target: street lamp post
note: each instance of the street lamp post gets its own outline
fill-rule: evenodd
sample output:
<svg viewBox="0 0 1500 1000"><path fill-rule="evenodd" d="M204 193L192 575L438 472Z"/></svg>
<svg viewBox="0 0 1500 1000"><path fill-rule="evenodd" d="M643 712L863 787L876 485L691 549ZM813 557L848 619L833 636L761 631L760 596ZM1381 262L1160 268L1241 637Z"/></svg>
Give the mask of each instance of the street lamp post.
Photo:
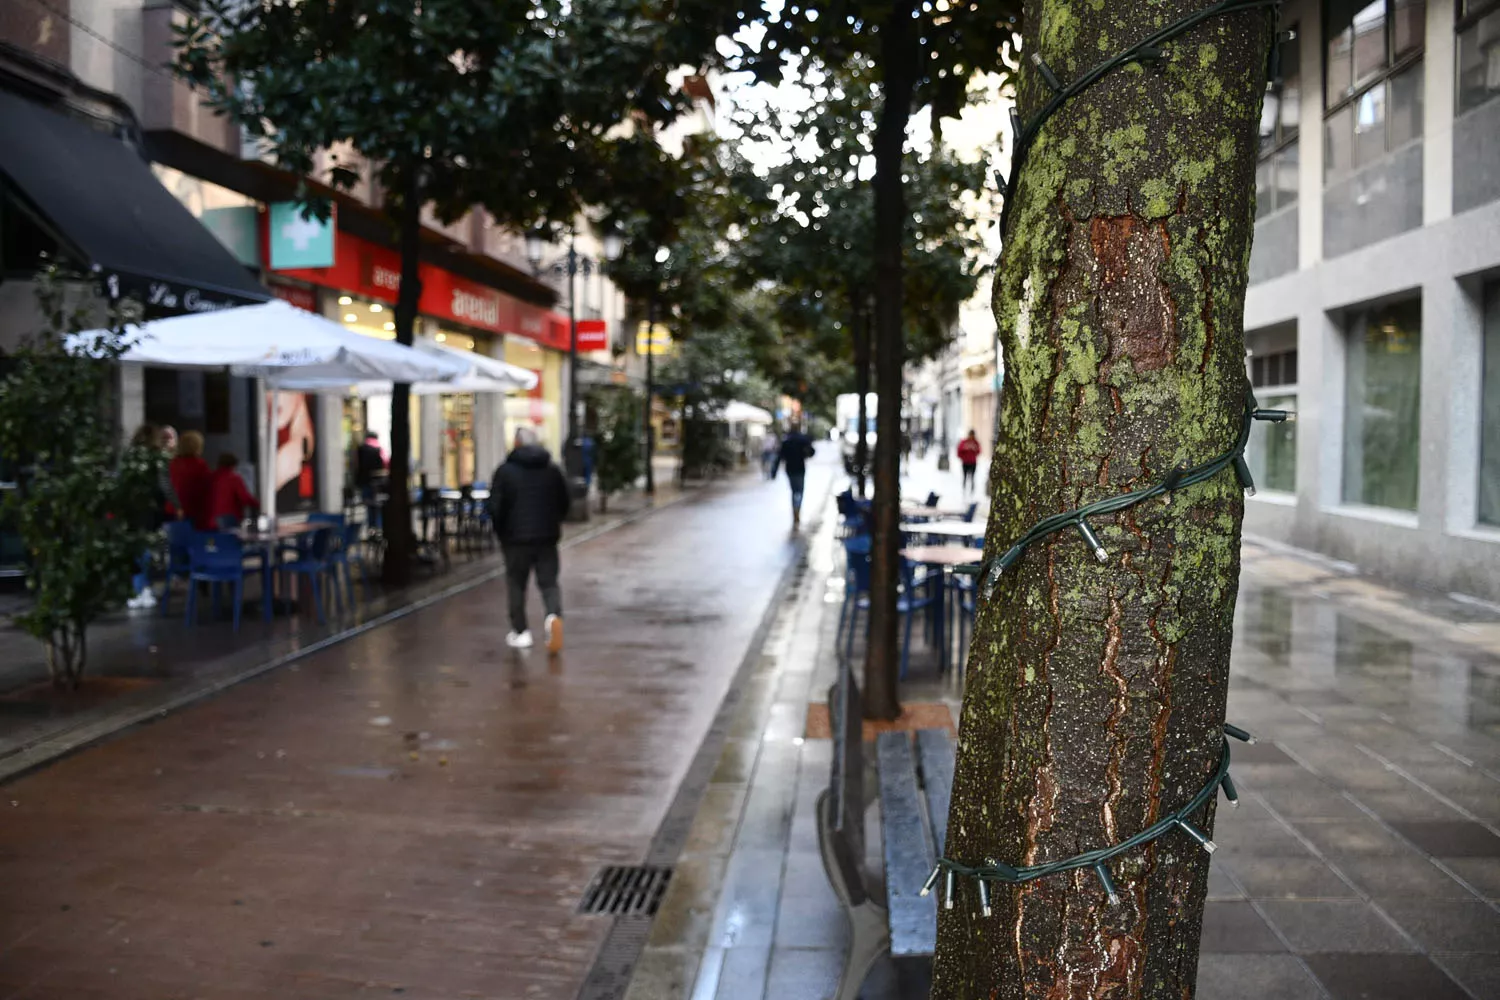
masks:
<svg viewBox="0 0 1500 1000"><path fill-rule="evenodd" d="M576 229L570 229L566 255L549 266L550 271L566 275L568 284L569 344L569 383L567 399L567 434L564 446L564 463L574 501L584 500L587 491L582 472L582 455L579 434L578 364L576 300L576 276L581 273L588 278L598 265L589 257L578 253L576 247ZM535 273L540 273L544 247L547 242L545 230L539 227L528 233L526 239L526 255ZM617 260L623 248L623 238L617 229L610 228L602 235L603 253L606 260ZM587 503L575 503L583 519L587 518Z"/></svg>
<svg viewBox="0 0 1500 1000"><path fill-rule="evenodd" d="M648 305L646 348L645 435L645 493L654 498L655 489L653 461L654 457L654 429L652 421L654 390L654 358L656 314L659 291L656 274L653 268L653 279ZM653 258L656 265L666 267L670 257L670 248L658 247Z"/></svg>

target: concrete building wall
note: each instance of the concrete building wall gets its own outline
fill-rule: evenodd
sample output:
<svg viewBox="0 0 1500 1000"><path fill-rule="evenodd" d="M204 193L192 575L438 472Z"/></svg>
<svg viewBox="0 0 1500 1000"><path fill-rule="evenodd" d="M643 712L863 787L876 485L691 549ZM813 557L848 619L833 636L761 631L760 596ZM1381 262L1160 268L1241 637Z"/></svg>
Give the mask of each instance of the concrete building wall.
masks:
<svg viewBox="0 0 1500 1000"><path fill-rule="evenodd" d="M1500 602L1500 528L1477 522L1483 336L1481 298L1484 281L1500 275L1500 201L1490 200L1455 211L1455 9L1453 0L1428 0L1421 74L1424 90L1422 135L1352 176L1324 182L1323 42L1319 4L1304 1L1283 12L1302 37L1297 267L1278 274L1274 266L1253 272L1245 310L1246 344L1252 355L1296 346L1297 356L1296 492L1266 491L1247 501L1246 531L1350 561L1375 574ZM1356 310L1401 300L1420 300L1418 488L1415 511L1360 505L1344 500L1345 438L1351 317ZM1469 176L1500 176L1500 163L1471 162L1483 152L1480 141L1466 139L1461 161ZM1349 185L1364 185L1364 204L1346 205ZM1477 181L1462 189L1465 198L1484 185ZM1500 108L1499 99L1479 110L1490 115ZM1491 142L1489 156L1500 156L1500 145Z"/></svg>

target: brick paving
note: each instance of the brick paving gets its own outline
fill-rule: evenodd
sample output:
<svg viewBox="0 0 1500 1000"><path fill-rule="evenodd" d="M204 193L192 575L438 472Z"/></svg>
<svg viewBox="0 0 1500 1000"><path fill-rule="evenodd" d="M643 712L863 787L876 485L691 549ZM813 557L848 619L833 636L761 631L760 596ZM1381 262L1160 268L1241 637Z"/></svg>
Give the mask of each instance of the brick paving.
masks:
<svg viewBox="0 0 1500 1000"><path fill-rule="evenodd" d="M598 865L639 861L719 704L796 545L789 535L784 483L743 482L714 488L578 546L563 557L568 649L559 657L505 650L502 583L482 584L0 787L0 996L9 1000L358 997L572 998L609 924L574 910ZM832 465L810 475L809 495L821 496Z"/></svg>

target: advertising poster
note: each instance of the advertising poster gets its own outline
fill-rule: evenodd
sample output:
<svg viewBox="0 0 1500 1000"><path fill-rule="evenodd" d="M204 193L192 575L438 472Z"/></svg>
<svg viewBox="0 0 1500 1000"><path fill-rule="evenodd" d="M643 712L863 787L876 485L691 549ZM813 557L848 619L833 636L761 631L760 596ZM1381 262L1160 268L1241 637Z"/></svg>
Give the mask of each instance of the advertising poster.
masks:
<svg viewBox="0 0 1500 1000"><path fill-rule="evenodd" d="M313 396L307 393L276 393L276 450L273 467L278 515L316 510L318 491L316 456L317 440L316 409ZM267 416L271 408L271 394L267 393Z"/></svg>

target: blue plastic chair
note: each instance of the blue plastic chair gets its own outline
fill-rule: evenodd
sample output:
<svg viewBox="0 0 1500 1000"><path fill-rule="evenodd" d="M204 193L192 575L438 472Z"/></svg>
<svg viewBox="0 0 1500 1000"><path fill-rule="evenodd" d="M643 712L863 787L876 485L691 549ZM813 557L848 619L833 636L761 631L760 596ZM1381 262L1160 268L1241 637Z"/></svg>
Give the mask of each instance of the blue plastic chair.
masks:
<svg viewBox="0 0 1500 1000"><path fill-rule="evenodd" d="M337 530L327 558L330 566L335 588L339 586L339 572L341 568L344 576L344 588L351 610L355 604L353 576L353 565L359 566L361 583L365 582L367 578L365 563L360 552L362 526L354 523L345 523Z"/></svg>
<svg viewBox="0 0 1500 1000"><path fill-rule="evenodd" d="M194 540L198 533L190 521L182 520L168 521L164 527L167 546L167 556L165 570L165 580L162 594L159 603L162 616L169 614L169 605L174 577L179 577L186 580L190 578L190 553Z"/></svg>
<svg viewBox="0 0 1500 1000"><path fill-rule="evenodd" d="M281 574L283 590L289 590L290 576L306 576L310 582L317 622L322 625L325 620L322 601L321 577L334 571L329 558L332 547L334 528L330 526L316 531L294 536L295 547L291 550L292 556L290 560L284 558L275 569ZM342 597L338 589L335 576L334 597L342 611Z"/></svg>
<svg viewBox="0 0 1500 1000"><path fill-rule="evenodd" d="M924 505L928 507L937 507L941 496L935 491L933 491L928 494Z"/></svg>
<svg viewBox="0 0 1500 1000"><path fill-rule="evenodd" d="M903 557L901 561L902 591L897 598L897 610L904 620L904 629L899 678L905 680L908 673L912 626L917 613L940 604L941 594L935 595L929 585L930 579L919 580L916 575L916 565Z"/></svg>
<svg viewBox="0 0 1500 1000"><path fill-rule="evenodd" d="M836 636L836 643L843 640L843 631L847 622L849 631L845 656L851 656L858 615L861 608L868 609L871 585L870 578L870 562L871 538L867 535L850 536L843 540L846 556L845 591Z"/></svg>
<svg viewBox="0 0 1500 1000"><path fill-rule="evenodd" d="M189 548L189 583L185 622L194 625L197 620L198 583L208 583L211 587L215 615L217 616L220 602L221 584L231 584L232 611L234 630L238 631L240 626L245 572L245 551L239 538L232 534L220 532L196 533ZM269 616L269 595L266 595L265 612Z"/></svg>
<svg viewBox="0 0 1500 1000"><path fill-rule="evenodd" d="M976 515L979 506L978 502L971 502L967 510L961 519L967 523L972 523Z"/></svg>

